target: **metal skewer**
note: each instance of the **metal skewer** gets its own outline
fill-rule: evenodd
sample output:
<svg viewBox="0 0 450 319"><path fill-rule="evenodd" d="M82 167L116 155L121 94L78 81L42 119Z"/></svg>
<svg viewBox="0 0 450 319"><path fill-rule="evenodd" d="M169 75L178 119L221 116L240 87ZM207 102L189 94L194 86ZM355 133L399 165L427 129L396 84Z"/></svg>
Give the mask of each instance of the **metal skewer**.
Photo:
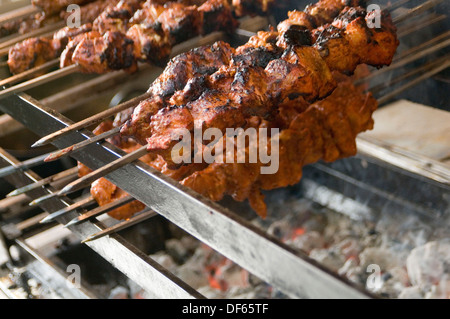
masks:
<svg viewBox="0 0 450 319"><path fill-rule="evenodd" d="M78 172L78 168L77 167L73 167L73 168L67 170L48 177L31 184L25 186L17 189L13 191L6 195L6 197L11 197L26 193L30 191L52 182L55 181L61 180L75 176Z"/></svg>
<svg viewBox="0 0 450 319"><path fill-rule="evenodd" d="M446 62L450 58L449 54L436 60L434 60L426 64L416 68L406 73L396 77L395 78L390 80L391 81L381 83L373 87L368 89L368 91L373 92L371 93L376 94L393 85L419 73L422 73L435 67L441 64Z"/></svg>
<svg viewBox="0 0 450 319"><path fill-rule="evenodd" d="M448 60L444 63L434 68L418 77L412 80L398 88L378 99L377 99L380 105L383 104L393 98L400 93L409 88L414 86L424 80L440 72L449 67L450 67L450 59L446 59Z"/></svg>
<svg viewBox="0 0 450 319"><path fill-rule="evenodd" d="M257 34L254 32L243 29L238 28L235 30L235 34L247 37L249 38Z"/></svg>
<svg viewBox="0 0 450 319"><path fill-rule="evenodd" d="M60 22L39 28L18 36L16 35L10 39L6 41L0 42L0 56L3 56L9 53L10 48L17 43L33 37L52 37L55 32L63 27L67 24L63 21Z"/></svg>
<svg viewBox="0 0 450 319"><path fill-rule="evenodd" d="M58 196L65 195L76 191L82 188L89 186L92 182L101 177L102 177L115 170L138 159L146 154L147 154L147 146L143 146L138 149L119 158L118 159L107 164L101 168L92 172L69 184L62 189L58 192Z"/></svg>
<svg viewBox="0 0 450 319"><path fill-rule="evenodd" d="M398 1L397 1L391 4L386 5L385 9L390 10L394 10L407 3L412 0L400 0Z"/></svg>
<svg viewBox="0 0 450 319"><path fill-rule="evenodd" d="M52 193L48 194L44 196L38 198L34 200L29 203L29 206L35 206L51 198L59 196L58 195L57 191Z"/></svg>
<svg viewBox="0 0 450 319"><path fill-rule="evenodd" d="M40 223L47 223L52 221L56 218L63 215L78 209L84 206L89 205L96 203L95 199L91 196L87 196L89 197L84 198L69 206L50 214L41 220Z"/></svg>
<svg viewBox="0 0 450 319"><path fill-rule="evenodd" d="M10 84L14 84L21 81L22 80L26 79L26 78L35 74L46 70L59 65L59 58L52 60L45 63L39 66L30 69L15 75L9 77L0 81L0 87L3 86Z"/></svg>
<svg viewBox="0 0 450 319"><path fill-rule="evenodd" d="M449 37L450 37L450 31L446 31L446 32L434 37L431 39L418 45L401 52L398 54L394 56L393 61L396 62L400 60L401 60L407 56L421 51L424 49L434 45L435 43L439 43Z"/></svg>
<svg viewBox="0 0 450 319"><path fill-rule="evenodd" d="M422 4L410 9L405 13L393 18L393 19L394 24L398 24L408 19L418 15L434 7L440 3L444 1L442 0L428 0Z"/></svg>
<svg viewBox="0 0 450 319"><path fill-rule="evenodd" d="M448 17L444 14L440 15L434 15L430 14L425 17L422 21L418 22L413 22L398 29L397 33L397 37L400 38L423 29L433 24L443 20L447 18Z"/></svg>
<svg viewBox="0 0 450 319"><path fill-rule="evenodd" d="M132 196L128 195L109 203L105 205L100 206L73 219L65 225L63 227L67 227L75 225L86 221L90 219L112 210L135 200Z"/></svg>
<svg viewBox="0 0 450 319"><path fill-rule="evenodd" d="M25 194L23 194L14 198L5 198L1 200L0 201L0 214L4 212L9 210L12 206L17 205L23 204L29 201L30 198Z"/></svg>
<svg viewBox="0 0 450 319"><path fill-rule="evenodd" d="M37 13L41 12L42 10L35 6L31 5L28 5L8 12L0 15L0 24L1 24L15 20L17 20L21 18L30 16Z"/></svg>
<svg viewBox="0 0 450 319"><path fill-rule="evenodd" d="M151 97L152 93L147 92L143 94L109 109L87 118L81 121L57 131L44 137L40 139L31 146L36 147L45 145L68 133L82 129L94 124L98 123L111 116L119 112L138 105L141 101Z"/></svg>
<svg viewBox="0 0 450 319"><path fill-rule="evenodd" d="M49 155L44 161L47 162L53 161L58 159L71 153L81 149L89 145L105 139L117 134L120 132L121 127L116 127L104 133L103 133L89 139L73 145L64 149L60 150Z"/></svg>
<svg viewBox="0 0 450 319"><path fill-rule="evenodd" d="M48 154L41 155L24 161L15 165L8 166L0 169L0 177L3 177L14 173L18 171L19 170L25 170L27 169L44 163L44 159L48 156L50 155L50 153L46 153Z"/></svg>
<svg viewBox="0 0 450 319"><path fill-rule="evenodd" d="M101 231L92 235L81 241L81 243L84 243L98 239L111 234L127 228L132 226L145 220L158 215L156 212L147 208L133 216L133 217Z"/></svg>

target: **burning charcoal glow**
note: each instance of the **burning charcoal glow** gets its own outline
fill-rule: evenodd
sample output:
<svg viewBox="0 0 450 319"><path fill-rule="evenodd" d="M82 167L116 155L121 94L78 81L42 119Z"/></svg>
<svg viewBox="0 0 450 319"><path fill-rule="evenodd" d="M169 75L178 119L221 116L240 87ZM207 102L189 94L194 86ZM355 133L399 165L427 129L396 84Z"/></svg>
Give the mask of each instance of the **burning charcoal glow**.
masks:
<svg viewBox="0 0 450 319"><path fill-rule="evenodd" d="M265 298L283 298L287 297L277 290L262 281L231 261L204 244L189 236L185 236L179 239L170 239L165 242L166 250L150 255L151 258L172 272L178 277L196 289L206 297L215 299L220 298L256 299ZM155 298L144 291L134 289L134 292L128 294L133 298ZM125 298L123 287L119 286L114 291L110 298Z"/></svg>
<svg viewBox="0 0 450 319"><path fill-rule="evenodd" d="M263 221L256 221L258 225L265 229L271 234L293 247L302 251L327 268L383 298L450 298L450 238L444 222L440 227L432 230L429 224L424 222L417 216L406 216L386 211L371 220L355 220L347 216L320 206L305 199L300 199L294 195L286 195L285 198L272 201L270 219Z"/></svg>

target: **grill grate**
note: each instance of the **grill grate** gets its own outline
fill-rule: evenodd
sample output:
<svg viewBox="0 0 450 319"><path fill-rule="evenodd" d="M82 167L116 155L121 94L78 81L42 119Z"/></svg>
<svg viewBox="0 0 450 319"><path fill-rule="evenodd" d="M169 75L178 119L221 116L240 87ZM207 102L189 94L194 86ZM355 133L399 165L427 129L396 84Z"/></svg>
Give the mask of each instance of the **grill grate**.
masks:
<svg viewBox="0 0 450 319"><path fill-rule="evenodd" d="M260 278L294 298L377 298L373 294L334 273L302 252L294 249L254 225L235 211L203 198L143 163L130 163L106 175L109 180L157 213ZM357 157L340 161L335 164L316 164L305 170L305 177L300 185L304 188L300 194L326 206L328 200L318 196L316 182L336 191L369 211L382 209L385 200L393 207L416 214L422 214L434 221L443 218L448 200L445 196L449 190L450 173L448 167L424 158L399 150L387 147L378 141L359 137L358 142L360 153ZM122 226L107 227L103 222L91 219L79 224L72 224L67 228L81 240L106 231L110 235L85 243L131 279L139 283L146 290L166 298L204 298L201 294L133 246L117 234L108 232ZM0 109L36 134L43 137L74 123L55 110L46 106L24 93L19 93L33 85L41 85L52 72L34 80L11 87L1 92ZM87 145L84 150L70 155L92 169L100 168L126 154L108 143ZM412 79L394 77L394 82L407 82L400 89L385 93L379 85L377 92L382 94L381 101L385 103L419 80L424 80L449 66L442 63L437 70L433 63L426 77L416 77ZM407 199L407 194L390 194L382 189L393 180L415 184L418 190L426 190L418 200ZM52 196L39 203L47 216L80 201L65 197ZM92 138L93 134L86 129L69 133L54 141L53 145L61 149ZM16 187L22 187L42 179L31 171L17 171L5 178ZM81 209L53 217L58 223L66 224L87 210ZM47 187L36 189L27 193L30 198L34 199L57 192L56 188ZM352 175L362 172L357 168L361 161L370 162L369 169L361 170L367 174L379 172L373 180L368 176L357 177ZM19 162L2 149L1 156L1 166L13 165ZM408 36L408 15L403 15L397 20L406 23L402 30L402 36ZM81 89L74 87L69 95L75 97L88 89L90 85L82 85ZM13 236L11 241L25 249L21 236ZM98 76L91 81L97 84L92 89L97 90L104 76ZM439 1L428 1L421 8L431 8ZM59 101L67 101L67 92L60 92ZM117 75L105 75L113 82L120 82ZM405 168L413 173L398 172L398 167ZM423 207L422 202L432 202L431 207ZM442 17L433 18L435 23L442 21ZM137 220L130 220L126 226L130 226ZM402 69L403 64L391 69ZM72 70L63 70L64 75ZM251 33L241 31L245 36ZM374 73L374 79L381 78ZM443 58L448 64L448 57ZM148 213L147 218L155 213ZM34 218L32 224L39 220Z"/></svg>

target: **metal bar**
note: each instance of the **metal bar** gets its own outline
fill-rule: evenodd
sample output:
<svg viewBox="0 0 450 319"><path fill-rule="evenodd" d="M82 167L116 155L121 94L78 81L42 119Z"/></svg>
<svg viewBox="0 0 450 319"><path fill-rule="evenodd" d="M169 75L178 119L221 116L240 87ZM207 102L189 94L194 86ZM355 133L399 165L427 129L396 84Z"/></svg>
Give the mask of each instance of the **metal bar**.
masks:
<svg viewBox="0 0 450 319"><path fill-rule="evenodd" d="M73 73L79 70L79 65L71 65L55 71L33 79L27 81L5 89L0 91L0 100L11 95L36 87L40 85L63 77Z"/></svg>
<svg viewBox="0 0 450 319"><path fill-rule="evenodd" d="M145 210L141 212L136 214L131 218L122 222L120 222L97 233L93 234L86 238L80 242L84 243L91 241L96 240L105 236L107 236L130 227L146 220L153 217L158 215L157 213L149 209L145 209Z"/></svg>
<svg viewBox="0 0 450 319"><path fill-rule="evenodd" d="M59 59L60 58L49 61L41 65L25 71L7 78L0 81L0 87L11 84L14 84L26 79L31 76L59 65Z"/></svg>
<svg viewBox="0 0 450 319"><path fill-rule="evenodd" d="M136 199L129 195L126 196L121 198L107 204L98 207L77 217L76 217L65 225L63 227L67 227L78 224L98 216L130 202Z"/></svg>
<svg viewBox="0 0 450 319"><path fill-rule="evenodd" d="M295 297L303 297L307 295L313 298L366 298L374 296L363 289L333 273L304 254L292 249L232 212L196 193L141 162L126 165L108 174L106 178L131 195L228 258L234 261L260 278L289 295ZM34 119L32 123L28 123L28 128L41 136L60 129L71 124L65 117L41 105L25 95L21 94L0 103L0 109L17 119L24 122L30 117ZM97 169L126 154L113 146L93 144L86 148L86 151L73 154L74 158L92 169ZM90 137L93 135L86 131L70 133L53 142L59 148L63 148ZM87 243L94 245L110 238L111 236ZM116 260L126 260L127 256L122 256ZM264 253L255 255L255 251Z"/></svg>
<svg viewBox="0 0 450 319"><path fill-rule="evenodd" d="M385 143L366 136L364 137L357 137L356 141L357 143L358 152L372 156L375 158L379 158L395 166L425 177L429 179L445 185L450 185L450 169L446 165L434 160Z"/></svg>
<svg viewBox="0 0 450 319"><path fill-rule="evenodd" d="M50 280L58 288L56 292L60 295L61 298L70 299L96 299L97 297L95 295L82 285L78 287L74 285L71 281L67 280L68 274L63 272L53 263L49 259L42 255L36 250L27 244L25 239L21 238L17 238L14 243L17 245L31 257L40 263L38 265L44 266L48 271L48 276L51 276Z"/></svg>
<svg viewBox="0 0 450 319"><path fill-rule="evenodd" d="M99 254L129 278L138 283L143 289L163 298L205 298L201 294L161 266L152 259L127 242L116 234L86 244ZM80 225L71 226L70 230L81 239L82 239L105 228L101 222L92 223L88 221ZM39 180L39 176L29 171L18 173L9 177L15 186L19 187ZM41 204L41 208L50 213L68 206L73 203L69 199L65 198L56 198ZM1 150L0 155L0 166L5 165L11 165L17 161L7 153ZM73 218L78 213L72 212L57 219L60 223L64 224ZM11 103L16 107L20 106L19 100L23 101L23 97L14 96L6 99ZM32 191L32 196L37 197L46 192L43 188ZM39 125L43 123L37 123L38 119L32 117L32 121ZM5 102L5 100L0 103L2 110ZM116 257L121 255L121 259Z"/></svg>

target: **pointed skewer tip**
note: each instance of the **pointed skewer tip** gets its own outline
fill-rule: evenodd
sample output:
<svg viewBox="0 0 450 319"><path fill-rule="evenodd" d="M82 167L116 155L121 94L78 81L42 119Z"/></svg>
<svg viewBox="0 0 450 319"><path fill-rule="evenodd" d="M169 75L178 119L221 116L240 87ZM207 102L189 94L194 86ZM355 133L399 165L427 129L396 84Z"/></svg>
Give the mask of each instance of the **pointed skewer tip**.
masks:
<svg viewBox="0 0 450 319"><path fill-rule="evenodd" d="M60 196L56 193L52 193L38 198L34 200L29 203L29 206L34 206L46 200L56 196Z"/></svg>
<svg viewBox="0 0 450 319"><path fill-rule="evenodd" d="M18 189L14 190L7 194L6 197L12 197L16 196L20 194L17 190Z"/></svg>
<svg viewBox="0 0 450 319"><path fill-rule="evenodd" d="M41 224L43 224L51 222L53 220L50 216L52 215L49 215L45 217L38 222Z"/></svg>
<svg viewBox="0 0 450 319"><path fill-rule="evenodd" d="M96 237L92 235L90 236L89 236L81 241L82 244L85 243L89 242L95 239L96 239Z"/></svg>
<svg viewBox="0 0 450 319"><path fill-rule="evenodd" d="M64 226L63 224L63 228L67 228L80 222L79 221L79 220L77 216L76 218L75 218L71 220L67 223Z"/></svg>
<svg viewBox="0 0 450 319"><path fill-rule="evenodd" d="M31 145L32 148L39 147L47 144L45 140L45 138L42 138L40 139Z"/></svg>

